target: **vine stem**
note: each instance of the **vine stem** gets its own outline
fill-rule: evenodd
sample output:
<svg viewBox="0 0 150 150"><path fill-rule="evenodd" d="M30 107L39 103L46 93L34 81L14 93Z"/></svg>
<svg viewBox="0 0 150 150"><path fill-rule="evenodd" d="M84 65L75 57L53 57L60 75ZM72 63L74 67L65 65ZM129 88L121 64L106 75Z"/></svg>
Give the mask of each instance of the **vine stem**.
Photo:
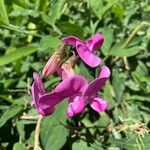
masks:
<svg viewBox="0 0 150 150"><path fill-rule="evenodd" d="M123 45L122 48L126 48L132 40L139 30L145 26L150 26L150 23L144 21L142 22L132 31L130 35L126 41ZM130 69L129 63L127 57L123 57L124 65L125 63L125 67L127 70L131 70Z"/></svg>
<svg viewBox="0 0 150 150"><path fill-rule="evenodd" d="M39 115L39 117L36 125L35 132L35 137L34 146L34 150L41 150L40 145L39 139L40 131L40 126L43 116Z"/></svg>

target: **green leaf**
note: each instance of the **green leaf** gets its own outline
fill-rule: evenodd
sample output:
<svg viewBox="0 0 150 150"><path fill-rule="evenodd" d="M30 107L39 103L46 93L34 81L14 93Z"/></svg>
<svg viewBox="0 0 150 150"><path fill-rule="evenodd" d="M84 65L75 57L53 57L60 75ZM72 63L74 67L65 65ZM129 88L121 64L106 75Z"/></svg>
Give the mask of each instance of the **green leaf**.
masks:
<svg viewBox="0 0 150 150"><path fill-rule="evenodd" d="M101 49L104 55L107 56L110 48L113 42L113 30L110 28L106 27L101 30L101 31L104 36L104 40L105 38L104 43L104 45L103 43L102 49Z"/></svg>
<svg viewBox="0 0 150 150"><path fill-rule="evenodd" d="M77 68L77 65L76 67L78 71L80 75L82 75L90 82L94 80L93 76L90 74L90 72L83 63L80 63L79 67Z"/></svg>
<svg viewBox="0 0 150 150"><path fill-rule="evenodd" d="M41 51L50 49L50 48L54 49L53 48L59 47L58 46L60 42L59 38L57 37L53 37L49 35L50 36L45 36L41 39L40 43L40 47Z"/></svg>
<svg viewBox="0 0 150 150"><path fill-rule="evenodd" d="M61 32L62 30L64 34L78 36L76 37L83 38L83 34L84 32L82 27L77 24L72 24L68 22L61 22L58 24L60 29L61 29Z"/></svg>
<svg viewBox="0 0 150 150"><path fill-rule="evenodd" d="M14 50L14 51L10 53L0 57L0 66L2 66L13 62L24 57L29 55L38 50L38 45L36 44L32 44L24 47L18 48L16 49L18 50Z"/></svg>
<svg viewBox="0 0 150 150"><path fill-rule="evenodd" d="M123 76L122 77L120 73L119 75L119 72L115 70L113 72L113 79L112 83L115 94L115 99L118 101L120 101L122 97L125 87L125 84L124 86L125 82L125 78Z"/></svg>
<svg viewBox="0 0 150 150"><path fill-rule="evenodd" d="M17 126L16 125L19 135L20 135L20 139L23 140L25 140L25 134L24 125L22 121L18 121L16 124Z"/></svg>
<svg viewBox="0 0 150 150"><path fill-rule="evenodd" d="M52 149L53 150L58 150L64 145L66 141L66 137L68 136L68 131L61 123L65 124L67 118L66 117L66 102L63 102L58 106L56 111L52 116L46 117L43 120L41 126L41 137L42 147L46 150Z"/></svg>
<svg viewBox="0 0 150 150"><path fill-rule="evenodd" d="M82 140L74 142L72 146L72 150L96 150L93 148L88 146L86 142Z"/></svg>
<svg viewBox="0 0 150 150"><path fill-rule="evenodd" d="M133 56L140 52L140 50L138 46L131 47L125 48L122 47L123 43L121 42L116 44L115 44L110 50L108 54L108 55L122 57L128 57Z"/></svg>
<svg viewBox="0 0 150 150"><path fill-rule="evenodd" d="M109 84L111 83L108 83L104 86L103 91L103 95L104 99L108 101L109 105L109 108L111 108L115 106L115 102L112 96L113 87Z"/></svg>
<svg viewBox="0 0 150 150"><path fill-rule="evenodd" d="M24 144L22 143L15 143L13 147L13 150L27 150Z"/></svg>
<svg viewBox="0 0 150 150"><path fill-rule="evenodd" d="M10 119L16 115L22 110L23 106L16 105L12 105L9 109L5 111L3 115L1 116L0 121L0 127L1 127Z"/></svg>
<svg viewBox="0 0 150 150"><path fill-rule="evenodd" d="M4 24L8 25L9 23L9 22L6 9L4 2L4 0L0 0L0 24Z"/></svg>
<svg viewBox="0 0 150 150"><path fill-rule="evenodd" d="M46 13L41 12L42 19L48 24L50 25L54 25L57 20L61 17L63 8L64 6L64 4L66 0L56 0L54 1L50 0L50 5L51 3L50 10L50 14L48 15L44 14Z"/></svg>
<svg viewBox="0 0 150 150"><path fill-rule="evenodd" d="M107 13L106 12L110 9L111 9L111 7L115 5L117 2L117 0L110 1L105 4L104 3L102 0L89 0L89 3L93 11L99 19L102 19L103 15Z"/></svg>
<svg viewBox="0 0 150 150"><path fill-rule="evenodd" d="M125 12L123 6L116 5L112 7L112 12L121 20L123 17Z"/></svg>

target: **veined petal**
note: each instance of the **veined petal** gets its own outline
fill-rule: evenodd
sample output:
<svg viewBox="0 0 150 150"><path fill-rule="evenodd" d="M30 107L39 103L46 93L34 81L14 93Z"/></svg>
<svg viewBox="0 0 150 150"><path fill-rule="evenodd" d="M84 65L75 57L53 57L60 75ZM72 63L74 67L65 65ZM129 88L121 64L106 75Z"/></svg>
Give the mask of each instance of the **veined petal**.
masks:
<svg viewBox="0 0 150 150"><path fill-rule="evenodd" d="M91 67L95 67L99 65L101 61L101 59L91 52L87 46L81 42L77 41L76 44L76 48L79 55L84 62Z"/></svg>
<svg viewBox="0 0 150 150"><path fill-rule="evenodd" d="M90 106L93 107L91 108L98 112L102 112L106 110L108 106L108 102L104 100L100 97L96 97L92 99L91 102Z"/></svg>
<svg viewBox="0 0 150 150"><path fill-rule="evenodd" d="M108 78L98 78L94 80L89 84L89 85L86 90L84 94L84 96L90 97L97 94L98 91L101 90L101 89L105 83L107 79Z"/></svg>
<svg viewBox="0 0 150 150"><path fill-rule="evenodd" d="M39 107L43 110L48 110L55 109L53 108L65 98L63 97L61 97L61 95L57 93L53 92L52 93L48 93L43 95L39 100Z"/></svg>
<svg viewBox="0 0 150 150"><path fill-rule="evenodd" d="M104 41L104 39L103 35L102 35L98 33L97 32L94 36L87 40L86 44L90 51L92 52L100 48L102 45Z"/></svg>
<svg viewBox="0 0 150 150"><path fill-rule="evenodd" d="M83 41L78 38L74 36L69 36L64 38L63 37L62 41L67 43L71 45L74 45L75 46L77 41L84 43L83 42Z"/></svg>
<svg viewBox="0 0 150 150"><path fill-rule="evenodd" d="M83 93L87 87L88 85L88 84L84 77L80 76L72 76L68 78L63 80L62 82L58 84L54 90L54 92L59 93L60 96L61 94L61 97L65 98L70 97L74 95Z"/></svg>
<svg viewBox="0 0 150 150"><path fill-rule="evenodd" d="M70 118L77 114L81 113L84 109L85 107L85 102L82 96L76 96L72 101L71 103L70 101L67 112L67 116Z"/></svg>
<svg viewBox="0 0 150 150"><path fill-rule="evenodd" d="M108 67L106 66L102 66L101 71L99 77L94 80L90 83L85 91L84 95L89 97L97 94L98 91L101 90L101 89L104 85L106 81L110 75L110 71Z"/></svg>

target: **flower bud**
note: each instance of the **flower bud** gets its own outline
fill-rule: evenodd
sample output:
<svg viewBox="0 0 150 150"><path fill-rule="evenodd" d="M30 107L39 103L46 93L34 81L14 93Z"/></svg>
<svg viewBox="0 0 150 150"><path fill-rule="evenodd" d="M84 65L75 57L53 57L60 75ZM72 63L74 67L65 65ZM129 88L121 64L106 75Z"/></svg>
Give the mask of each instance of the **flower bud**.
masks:
<svg viewBox="0 0 150 150"><path fill-rule="evenodd" d="M62 63L64 54L65 54L66 46L66 45L67 44L63 43L60 48L56 49L56 50L53 54L49 59L44 67L42 72L43 76L47 77L48 76L52 75L54 72L58 70Z"/></svg>
<svg viewBox="0 0 150 150"><path fill-rule="evenodd" d="M77 56L76 58L75 54L69 58L66 62L62 64L61 68L58 70L58 74L63 78L61 79L64 79L71 76L75 75L74 69L73 69L76 63L77 59Z"/></svg>

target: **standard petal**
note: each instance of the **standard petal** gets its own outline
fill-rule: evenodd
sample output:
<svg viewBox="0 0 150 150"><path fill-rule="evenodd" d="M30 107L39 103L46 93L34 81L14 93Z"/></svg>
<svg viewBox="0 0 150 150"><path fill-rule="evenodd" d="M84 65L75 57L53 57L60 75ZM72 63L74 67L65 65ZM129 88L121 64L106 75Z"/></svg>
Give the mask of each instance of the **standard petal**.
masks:
<svg viewBox="0 0 150 150"><path fill-rule="evenodd" d="M42 81L38 73L34 72L33 75L34 81L36 82L36 86L37 86L41 95L44 94L45 94L45 89Z"/></svg>
<svg viewBox="0 0 150 150"><path fill-rule="evenodd" d="M107 66L103 66L102 65L101 70L98 77L101 78L108 78L109 77L111 73L109 68Z"/></svg>
<svg viewBox="0 0 150 150"><path fill-rule="evenodd" d="M80 39L74 36L69 36L64 38L63 37L62 42L66 42L67 44L74 45L75 46L77 41L82 42Z"/></svg>
<svg viewBox="0 0 150 150"><path fill-rule="evenodd" d="M108 102L104 100L100 97L96 97L92 99L91 102L90 106L93 107L91 108L98 112L102 112L106 110L108 106Z"/></svg>
<svg viewBox="0 0 150 150"><path fill-rule="evenodd" d="M92 52L100 48L102 45L104 41L104 39L103 35L102 35L98 33L95 34L95 35L88 40L87 40L86 44L90 51Z"/></svg>
<svg viewBox="0 0 150 150"><path fill-rule="evenodd" d="M91 67L96 67L101 63L101 59L95 55L95 54L91 52L87 46L81 42L77 41L76 44L76 48L79 55L84 62Z"/></svg>
<svg viewBox="0 0 150 150"><path fill-rule="evenodd" d="M62 82L58 84L54 90L55 93L60 93L58 94L62 96L61 97L65 98L70 97L74 95L80 94L84 92L88 85L88 84L84 77L80 76L72 76L68 78L63 80Z"/></svg>
<svg viewBox="0 0 150 150"><path fill-rule="evenodd" d="M81 113L84 109L85 107L85 102L82 96L76 96L72 101L71 103L70 101L67 112L67 116L70 118L77 114Z"/></svg>

